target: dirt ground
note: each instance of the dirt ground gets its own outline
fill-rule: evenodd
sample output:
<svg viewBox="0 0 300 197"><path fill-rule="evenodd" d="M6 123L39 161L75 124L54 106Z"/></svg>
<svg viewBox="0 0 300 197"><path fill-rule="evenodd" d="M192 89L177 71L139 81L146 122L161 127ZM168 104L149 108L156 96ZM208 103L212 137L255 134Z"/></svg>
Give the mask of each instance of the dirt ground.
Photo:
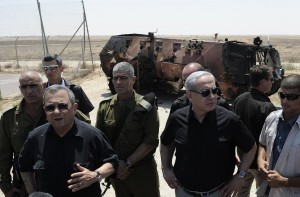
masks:
<svg viewBox="0 0 300 197"><path fill-rule="evenodd" d="M92 125L95 125L96 116L98 107L100 101L110 96L111 96L110 92L107 85L107 81L105 75L98 69L86 76L72 81L75 83L80 84L88 96L95 108L90 114L92 122ZM170 107L172 103L177 97L178 95L171 95L164 92L157 93L158 99L158 103L159 107L158 109L160 120L160 134L164 128L167 118L169 114ZM158 166L160 186L161 197L166 197L175 196L174 191L170 189L164 180L161 170L161 165L160 158L159 149L156 150L155 156ZM113 188L110 188L105 195L105 197L115 197ZM0 197L4 197L3 193L0 191ZM251 194L252 197L254 196L254 189ZM17 99L13 100L10 100L15 102ZM101 189L104 189L103 185Z"/></svg>

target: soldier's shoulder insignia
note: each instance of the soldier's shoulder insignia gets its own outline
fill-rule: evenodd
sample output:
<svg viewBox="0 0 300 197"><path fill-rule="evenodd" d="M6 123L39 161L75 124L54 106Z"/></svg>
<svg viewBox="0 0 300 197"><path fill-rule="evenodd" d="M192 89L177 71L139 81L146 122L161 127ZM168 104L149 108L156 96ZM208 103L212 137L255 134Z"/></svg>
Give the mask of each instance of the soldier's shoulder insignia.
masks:
<svg viewBox="0 0 300 197"><path fill-rule="evenodd" d="M109 96L111 97L104 98L100 103L104 102L108 102L112 100L113 96Z"/></svg>

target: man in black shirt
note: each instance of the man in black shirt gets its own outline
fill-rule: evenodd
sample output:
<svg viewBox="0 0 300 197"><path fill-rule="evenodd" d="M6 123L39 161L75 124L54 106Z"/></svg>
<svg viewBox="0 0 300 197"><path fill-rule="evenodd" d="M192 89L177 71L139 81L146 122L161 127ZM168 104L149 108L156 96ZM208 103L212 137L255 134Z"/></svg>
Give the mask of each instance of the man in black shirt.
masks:
<svg viewBox="0 0 300 197"><path fill-rule="evenodd" d="M184 84L189 75L197 71L204 71L204 67L200 64L195 62L191 62L184 67L182 71L182 77L181 77L183 84ZM185 93L184 95L176 99L173 103L170 109L170 114L171 114L178 109L188 106L190 103L189 99L187 97ZM227 109L230 109L230 106L222 96L221 91L218 92L217 104ZM216 85L218 86L218 84L216 81Z"/></svg>
<svg viewBox="0 0 300 197"><path fill-rule="evenodd" d="M21 151L19 158L19 165L22 177L29 195L36 191L46 192L56 197L99 197L101 192L100 185L101 179L109 176L117 169L118 165L117 157L103 133L96 128L75 118L77 106L74 94L66 87L59 85L53 85L46 89L44 95L44 109L49 122L37 128L30 133Z"/></svg>
<svg viewBox="0 0 300 197"><path fill-rule="evenodd" d="M170 187L176 190L176 196L179 197L212 195L217 196L227 196L236 195L243 183L245 174L253 159L256 151L256 146L255 141L249 131L235 114L221 107L216 106L218 89L215 84L215 79L211 73L204 71L198 71L190 75L187 79L186 83L187 97L191 101L191 105L177 110L171 115L161 136L161 157L163 174L164 178ZM245 153L240 164L238 173L233 176L235 165L235 150L236 146L241 148ZM174 169L172 163L173 152L172 146L175 146L176 152L176 159Z"/></svg>
<svg viewBox="0 0 300 197"><path fill-rule="evenodd" d="M234 112L241 117L241 118L254 137L258 145L259 143L259 137L266 118L271 112L276 110L276 107L272 104L266 93L270 93L272 86L274 80L271 68L265 65L254 65L250 70L250 74L249 76L251 87L250 91L242 94L235 99L234 104ZM257 152L255 157L247 173L245 180L245 184L240 191L238 195L240 197L246 197L250 196L250 192L252 184L255 178L257 188L262 183L263 179L258 170L257 161ZM238 148L238 155L241 157L243 153Z"/></svg>
<svg viewBox="0 0 300 197"><path fill-rule="evenodd" d="M49 81L43 84L44 88L46 88L52 85L57 84L68 87L73 93L75 96L76 102L78 105L78 109L87 116L89 117L89 112L91 112L94 108L94 107L81 87L81 86L73 84L61 77L61 75L64 69L64 65L62 64L62 60L60 56L59 56L55 54L51 55L48 55L43 58L42 62L45 74L48 80Z"/></svg>

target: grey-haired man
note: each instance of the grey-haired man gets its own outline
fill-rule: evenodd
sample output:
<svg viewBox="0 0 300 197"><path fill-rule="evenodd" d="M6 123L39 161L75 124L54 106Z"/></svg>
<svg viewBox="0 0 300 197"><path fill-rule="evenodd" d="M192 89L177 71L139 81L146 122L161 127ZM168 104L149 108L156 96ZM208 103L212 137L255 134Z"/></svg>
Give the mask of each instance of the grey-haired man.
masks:
<svg viewBox="0 0 300 197"><path fill-rule="evenodd" d="M162 169L164 178L170 187L174 189L177 197L186 197L201 196L216 197L236 195L243 183L244 177L254 157L256 150L256 146L255 141L248 129L244 125L238 116L222 107L216 106L218 90L215 84L215 78L211 73L204 71L199 71L191 74L187 79L185 85L191 105L180 109L171 114L168 120L165 128L161 136L161 153ZM239 166L239 170L237 174L233 175L235 167L235 150L236 146L241 148L245 153ZM175 145L176 153L176 157L175 166L172 163L174 149L168 147Z"/></svg>
<svg viewBox="0 0 300 197"><path fill-rule="evenodd" d="M120 160L120 163L116 179L112 179L112 184L115 190L116 197L160 197L159 188L157 166L153 155L158 145L159 119L153 96L143 96L136 93L133 88L134 83L136 79L133 66L129 63L125 62L120 62L113 67L113 76L112 81L117 94L105 100L100 102L97 116L96 127L103 131L108 137L113 147L116 151Z"/></svg>

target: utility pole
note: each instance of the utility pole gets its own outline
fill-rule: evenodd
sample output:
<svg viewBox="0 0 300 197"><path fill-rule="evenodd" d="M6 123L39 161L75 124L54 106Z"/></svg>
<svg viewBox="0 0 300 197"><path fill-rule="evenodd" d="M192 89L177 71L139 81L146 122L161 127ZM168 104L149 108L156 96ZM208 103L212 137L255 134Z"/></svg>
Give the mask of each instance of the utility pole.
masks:
<svg viewBox="0 0 300 197"><path fill-rule="evenodd" d="M84 37L85 35L85 25L86 27L88 38L90 50L91 59L92 61L92 67L94 72L94 68L93 57L92 52L90 39L88 26L87 22L85 9L83 0L82 1L83 10L84 14L83 12L84 16ZM85 48L85 45L84 46Z"/></svg>
<svg viewBox="0 0 300 197"><path fill-rule="evenodd" d="M17 43L17 39L18 41L19 36L18 36L15 41L15 45L16 57L17 65L16 65L18 69L20 66L18 56Z"/></svg>
<svg viewBox="0 0 300 197"><path fill-rule="evenodd" d="M37 2L39 13L41 26L42 38L43 48L44 52L44 56L49 54L47 43L47 39L45 35L45 31L44 29L42 17L41 12L40 4L39 0L37 0Z"/></svg>

